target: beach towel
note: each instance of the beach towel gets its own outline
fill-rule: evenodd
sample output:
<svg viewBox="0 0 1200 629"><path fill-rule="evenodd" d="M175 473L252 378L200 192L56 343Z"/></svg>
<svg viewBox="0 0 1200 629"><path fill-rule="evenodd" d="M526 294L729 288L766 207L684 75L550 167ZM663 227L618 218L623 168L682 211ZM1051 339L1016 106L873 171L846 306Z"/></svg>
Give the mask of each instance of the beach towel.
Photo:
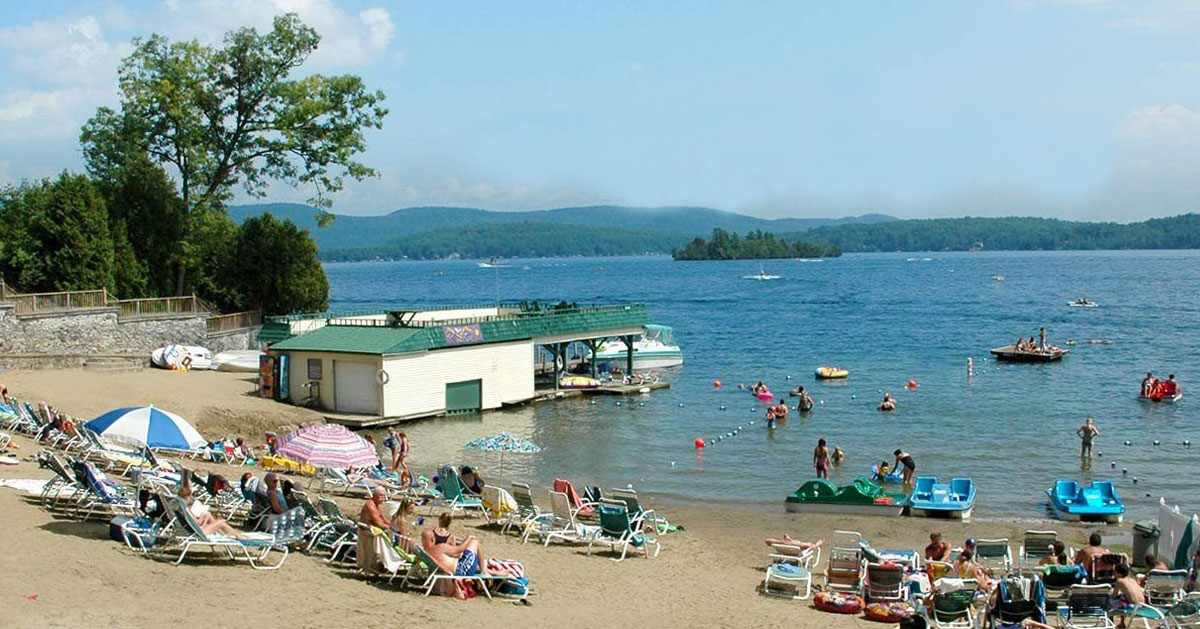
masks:
<svg viewBox="0 0 1200 629"><path fill-rule="evenodd" d="M47 481L38 479L0 479L0 487L9 487L28 494L38 495L41 494Z"/></svg>

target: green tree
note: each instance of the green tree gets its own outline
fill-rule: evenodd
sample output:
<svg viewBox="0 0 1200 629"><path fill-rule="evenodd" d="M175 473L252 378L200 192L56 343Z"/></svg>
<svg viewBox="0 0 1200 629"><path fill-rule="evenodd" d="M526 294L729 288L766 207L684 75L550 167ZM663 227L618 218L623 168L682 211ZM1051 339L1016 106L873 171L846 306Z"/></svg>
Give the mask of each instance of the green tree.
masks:
<svg viewBox="0 0 1200 629"><path fill-rule="evenodd" d="M113 262L114 253L104 200L87 177L64 172L57 179L23 183L0 192L0 222L8 232L8 240L0 260L0 273L24 291L62 291L105 288L114 290Z"/></svg>
<svg viewBox="0 0 1200 629"><path fill-rule="evenodd" d="M210 47L195 41L173 43L159 34L135 42L134 52L123 61L119 74L121 111L102 107L84 126L80 137L90 173L97 176L124 162L132 151L175 169L185 212L190 216L220 210L239 184L251 196L264 196L270 180L313 187L315 204L326 209L330 204L327 194L342 189L345 176L358 179L374 175L374 171L354 158L365 149L364 129L381 127L387 112L381 105L385 95L369 91L359 77L351 75L290 77L319 45L320 36L291 13L276 18L271 32L261 34L249 27L226 33L222 47ZM181 262L176 268L176 292L183 293L190 267ZM198 221L184 221L184 249Z"/></svg>
<svg viewBox="0 0 1200 629"><path fill-rule="evenodd" d="M328 280L317 256L317 248L309 233L299 228L290 220L280 221L269 213L248 219L242 224L237 242L235 270L247 308L260 309L266 314L285 314L302 311L320 311L327 309L329 288Z"/></svg>
<svg viewBox="0 0 1200 629"><path fill-rule="evenodd" d="M174 269L183 261L182 237L187 216L182 202L166 172L143 154L133 151L123 155L120 163L106 164L102 175L93 177L106 200L114 243L119 258L126 259L120 252L123 245L120 240L123 231L144 277L141 283L120 278L124 262L118 262L118 291L123 298L172 295L176 293Z"/></svg>

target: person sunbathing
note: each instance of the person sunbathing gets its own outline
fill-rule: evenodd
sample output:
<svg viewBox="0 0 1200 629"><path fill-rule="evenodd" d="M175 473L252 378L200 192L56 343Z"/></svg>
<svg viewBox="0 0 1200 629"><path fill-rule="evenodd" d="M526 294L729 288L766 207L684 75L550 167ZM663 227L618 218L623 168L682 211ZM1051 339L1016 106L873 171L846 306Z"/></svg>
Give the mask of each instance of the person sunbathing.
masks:
<svg viewBox="0 0 1200 629"><path fill-rule="evenodd" d="M482 494L483 487L486 485L485 481L478 473L468 466L461 467L460 480L464 491L478 496Z"/></svg>
<svg viewBox="0 0 1200 629"><path fill-rule="evenodd" d="M182 483L177 493L180 498L184 500L189 512L200 528L207 535L219 534L240 539L246 539L246 535L230 526L226 521L217 517L210 512L208 505L194 499L192 488L185 470Z"/></svg>
<svg viewBox="0 0 1200 629"><path fill-rule="evenodd" d="M388 530L390 525L387 519L383 516L382 509L382 505L387 499L387 491L381 487L377 487L372 490L372 494L365 502L359 514L359 521L364 524L384 530Z"/></svg>
<svg viewBox="0 0 1200 629"><path fill-rule="evenodd" d="M1095 558L1105 555L1110 554L1110 551L1102 546L1102 540L1101 536L1098 532L1094 532L1089 535L1088 545L1078 551L1075 556L1075 563L1078 565L1083 565L1090 573L1092 564Z"/></svg>
<svg viewBox="0 0 1200 629"><path fill-rule="evenodd" d="M955 563L955 569L960 578L969 579L973 579L977 582L979 590L986 592L991 590L992 583L984 567L973 560L973 551L964 548Z"/></svg>
<svg viewBox="0 0 1200 629"><path fill-rule="evenodd" d="M1049 546L1047 554L1039 560L1038 565L1042 566L1053 565L1063 566L1068 565L1065 544L1060 541L1055 541Z"/></svg>
<svg viewBox="0 0 1200 629"><path fill-rule="evenodd" d="M485 574L483 570L484 560L479 540L474 536L468 536L458 544L449 529L452 519L449 512L443 512L439 517L438 527L425 531L422 536L422 544L425 551L437 566L444 572L457 576L472 576Z"/></svg>
<svg viewBox="0 0 1200 629"><path fill-rule="evenodd" d="M767 538L765 541L766 545L773 547L779 546L794 547L802 550L815 549L823 546L824 540L820 539L813 543L796 540L786 534L781 538Z"/></svg>
<svg viewBox="0 0 1200 629"><path fill-rule="evenodd" d="M403 498L393 516L389 526L393 539L393 543L401 547L407 552L411 553L413 543L411 518L416 514L416 504L410 498Z"/></svg>

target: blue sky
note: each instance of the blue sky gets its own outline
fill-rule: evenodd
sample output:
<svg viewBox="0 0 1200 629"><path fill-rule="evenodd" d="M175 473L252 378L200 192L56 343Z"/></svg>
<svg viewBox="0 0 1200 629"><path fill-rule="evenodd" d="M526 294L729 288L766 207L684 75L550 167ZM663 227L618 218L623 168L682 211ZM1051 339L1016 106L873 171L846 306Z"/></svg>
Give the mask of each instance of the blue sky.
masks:
<svg viewBox="0 0 1200 629"><path fill-rule="evenodd" d="M307 71L358 73L389 96L385 129L371 134L365 160L381 172L379 179L349 185L335 200L335 211L368 215L414 205L460 205L506 210L600 203L636 205L703 205L764 216L831 216L883 211L901 216L1032 215L1127 221L1199 210L1200 195L1200 0L1000 0L921 2L467 2L455 3L307 0L172 0L165 2L15 2L0 4L0 183L80 168L77 130L98 105L116 103L115 71L133 36L157 33L216 42L224 31L241 26L265 27L275 13L294 9L325 36ZM311 193L276 185L269 200L303 200Z"/></svg>

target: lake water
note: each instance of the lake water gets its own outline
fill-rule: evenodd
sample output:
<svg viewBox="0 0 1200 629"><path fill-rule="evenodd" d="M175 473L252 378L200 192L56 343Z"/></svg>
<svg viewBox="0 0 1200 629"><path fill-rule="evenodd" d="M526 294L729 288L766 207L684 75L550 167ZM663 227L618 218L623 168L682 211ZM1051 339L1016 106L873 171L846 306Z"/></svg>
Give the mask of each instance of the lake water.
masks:
<svg viewBox="0 0 1200 629"><path fill-rule="evenodd" d="M1127 507L1127 520L1153 517L1159 495L1193 509L1200 508L1195 470L1200 462L1196 358L1200 339L1200 252L1026 252L852 255L821 261L676 262L662 257L517 260L496 272L467 261L327 264L333 309L484 302L500 298L599 303L644 302L656 322L672 326L685 355L685 367L663 371L673 388L642 397L562 400L517 410L407 424L414 451L435 440L456 444L503 430L514 430L545 448L541 456L508 455L503 462L505 475L545 485L557 475L604 487L633 484L641 490L685 498L775 505L812 475L811 451L820 436L843 448L848 458L831 476L836 484L848 483L900 447L914 454L920 474L973 477L978 485L977 518L1043 518L1046 514L1044 490L1057 478L1114 479ZM777 395L804 384L820 403L806 419L792 412L788 423L766 430L763 405L735 384L764 380ZM1061 364L997 365L986 351L1035 334L1043 324L1053 344L1079 341ZM1143 403L1135 399L1140 381L1147 371L1177 374L1188 396L1177 405ZM1081 470L1075 430L1090 414L1101 429L1091 470ZM472 461L495 473L500 462L495 456L446 447L433 453L439 460ZM848 381L814 382L813 369L831 363L851 370ZM741 427L742 432L698 453L693 439L723 435ZM898 411L886 415L875 410L884 390L898 397ZM1082 295L1102 305L1093 309L1067 307L1067 302ZM740 279L761 269L781 279L763 282ZM967 357L975 359L976 376L966 378ZM1111 339L1111 345L1087 345L1089 339ZM910 378L920 384L914 391L904 388Z"/></svg>

